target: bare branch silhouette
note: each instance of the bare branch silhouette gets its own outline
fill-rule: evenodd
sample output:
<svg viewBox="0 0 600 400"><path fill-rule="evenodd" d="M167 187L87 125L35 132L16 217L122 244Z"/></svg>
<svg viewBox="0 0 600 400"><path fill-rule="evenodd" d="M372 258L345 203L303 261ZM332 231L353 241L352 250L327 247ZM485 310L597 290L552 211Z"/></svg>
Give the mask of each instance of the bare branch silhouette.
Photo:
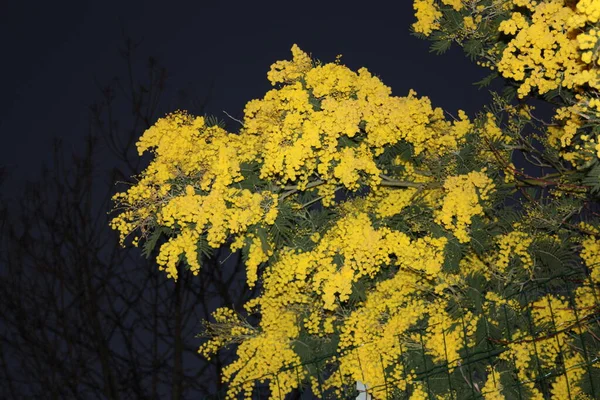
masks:
<svg viewBox="0 0 600 400"><path fill-rule="evenodd" d="M154 58L147 61L147 77L138 81L133 66L135 44L128 39L122 54L127 62L126 80L114 79L109 85L100 86L102 99L90 108L90 128L83 153L66 155L60 142L55 142L53 167L44 169L38 182L28 184L24 194L11 201L5 197L0 203L0 298L0 397L12 399L31 398L123 399L196 398L220 389L219 372L229 354L222 354L209 363L197 354L199 325L217 307L223 305L240 305L247 296L240 259L235 254L225 263L220 263L228 255L226 251L215 251L214 256L204 260L205 266L198 278L181 269L177 283L168 279L154 264L154 256L146 261L136 248L119 248L116 235L108 226L110 199L115 190L112 181L123 181L138 173L144 160L137 156L134 145L139 135L155 121L160 111L160 100L165 94L167 74ZM107 161L119 167L106 172Z"/></svg>

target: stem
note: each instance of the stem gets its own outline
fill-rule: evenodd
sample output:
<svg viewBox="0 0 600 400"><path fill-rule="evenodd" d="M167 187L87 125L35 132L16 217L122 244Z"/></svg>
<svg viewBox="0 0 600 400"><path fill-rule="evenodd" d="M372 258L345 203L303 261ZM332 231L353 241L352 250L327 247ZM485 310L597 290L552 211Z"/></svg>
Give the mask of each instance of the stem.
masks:
<svg viewBox="0 0 600 400"><path fill-rule="evenodd" d="M443 183L437 182L421 183L406 181L402 181L396 180L385 175L381 174L380 176L382 179L380 185L386 187L395 187L412 188L416 188L420 190L431 189L435 189L441 187ZM287 191L282 194L279 198L280 201L300 191L299 185L288 185L283 188ZM327 182L321 180L315 180L317 181L310 182L305 186L304 190L313 188L321 185ZM335 188L336 191L341 188Z"/></svg>
<svg viewBox="0 0 600 400"><path fill-rule="evenodd" d="M287 197L299 191L299 189L298 185L294 185L296 186L286 186L285 185L284 190L288 190L288 191L282 194L279 199L281 201ZM310 182L306 185L304 189L306 190L311 188L316 187L325 183L323 180L318 180L316 181Z"/></svg>

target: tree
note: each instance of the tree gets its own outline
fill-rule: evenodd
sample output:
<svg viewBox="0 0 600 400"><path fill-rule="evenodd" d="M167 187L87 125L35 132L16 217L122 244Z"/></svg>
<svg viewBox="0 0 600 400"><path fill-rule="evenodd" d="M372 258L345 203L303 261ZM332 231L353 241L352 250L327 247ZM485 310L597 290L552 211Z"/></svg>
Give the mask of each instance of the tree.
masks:
<svg viewBox="0 0 600 400"><path fill-rule="evenodd" d="M597 4L591 1L467 0L415 0L415 33L433 39L433 49L442 52L454 41L495 73L482 85L501 75L509 88L471 119L460 109L454 118L412 91L405 97L391 97L391 90L364 68L354 72L337 61L326 64L314 61L296 46L292 46L292 60L273 63L267 77L275 88L245 106L243 128L234 133L183 112L169 114L145 132L137 144L139 152L151 151L153 159L134 187L114 197L122 212L111 222L123 241L131 234L135 245L164 237L156 259L160 270L177 281L181 264L196 274L202 269L201 252L225 246L242 253L246 266L247 286L259 288L258 294L240 309L220 308L206 325L200 352L210 358L218 349L235 345L237 358L222 370L230 398L242 392L251 398L255 384L268 381L271 396L279 398L308 384L321 397L353 396L357 381L378 398L551 398L596 398L599 393L600 242L596 206L598 189L596 52ZM556 115L551 126L539 118L526 99L541 99L555 107Z"/></svg>
<svg viewBox="0 0 600 400"><path fill-rule="evenodd" d="M45 169L39 180L28 184L24 193L11 200L3 196L0 203L0 298L0 397L8 399L39 398L179 399L208 395L218 389L220 368L231 356L223 352L209 363L197 354L198 320L208 317L217 306L242 303L249 293L242 285L236 285L242 275L242 265L232 258L221 269L222 253L216 252L207 257L207 267L198 279L191 280L191 274L182 273L178 282L166 281L150 260L140 257L139 249L121 249L109 227L106 211L115 188L114 181L139 172L143 161L132 150L132 145L159 112L167 81L166 70L149 57L146 71L137 71L132 65L136 57L134 44L128 39L122 53L129 71L127 80L116 79L101 89L101 99L90 108L90 129L84 150L66 154L61 144L57 142L54 151L54 166ZM106 172L107 160L112 167Z"/></svg>

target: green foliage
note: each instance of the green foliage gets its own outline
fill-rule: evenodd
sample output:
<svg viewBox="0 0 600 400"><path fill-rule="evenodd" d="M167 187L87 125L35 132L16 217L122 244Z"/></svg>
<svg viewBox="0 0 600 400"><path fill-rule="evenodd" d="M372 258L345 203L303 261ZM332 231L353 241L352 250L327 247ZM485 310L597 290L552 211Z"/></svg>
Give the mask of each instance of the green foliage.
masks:
<svg viewBox="0 0 600 400"><path fill-rule="evenodd" d="M473 61L477 60L483 55L484 49L484 44L479 40L471 39L464 42L464 50L469 58Z"/></svg>
<svg viewBox="0 0 600 400"><path fill-rule="evenodd" d="M201 237L199 241L198 239L197 246L197 253L200 255L205 257L209 259L213 257L214 257L215 249L214 249L209 246L207 241L205 237Z"/></svg>
<svg viewBox="0 0 600 400"><path fill-rule="evenodd" d="M211 127L218 127L224 129L226 128L226 124L224 120L218 118L218 117L211 115L204 115L206 126Z"/></svg>
<svg viewBox="0 0 600 400"><path fill-rule="evenodd" d="M391 170L396 170L400 168L405 168L401 166L393 165L392 161L399 157L402 161L406 161L414 159L414 149L412 145L408 143L402 141L393 145L386 147L384 151L377 159L377 164L382 167L384 166L390 169L390 165L392 165Z"/></svg>
<svg viewBox="0 0 600 400"><path fill-rule="evenodd" d="M144 242L142 246L142 255L148 259L152 256L155 256L154 251L160 239L168 236L173 233L173 230L166 227L161 226L157 226L152 228L151 232Z"/></svg>
<svg viewBox="0 0 600 400"><path fill-rule="evenodd" d="M430 52L432 52L436 54L436 55L440 55L444 54L447 50L449 50L452 44L452 40L447 39L443 38L442 34L434 34L432 35L436 37L430 46Z"/></svg>
<svg viewBox="0 0 600 400"><path fill-rule="evenodd" d="M480 89L490 86L493 81L499 77L499 74L495 71L489 74L481 80L473 83L475 85Z"/></svg>
<svg viewBox="0 0 600 400"><path fill-rule="evenodd" d="M600 193L600 163L595 159L594 162L590 168L586 172L586 176L582 179L582 183L587 186L591 187L592 193L596 194Z"/></svg>

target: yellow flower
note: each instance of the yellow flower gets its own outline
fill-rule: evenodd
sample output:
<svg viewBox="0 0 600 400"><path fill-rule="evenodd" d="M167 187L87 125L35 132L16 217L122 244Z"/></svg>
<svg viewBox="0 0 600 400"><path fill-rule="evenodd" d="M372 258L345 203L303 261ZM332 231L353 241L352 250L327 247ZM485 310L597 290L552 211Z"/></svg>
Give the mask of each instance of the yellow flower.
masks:
<svg viewBox="0 0 600 400"><path fill-rule="evenodd" d="M434 30L439 28L438 20L442 15L434 1L435 0L414 0L413 6L416 12L417 21L412 25L415 32L421 33L427 36Z"/></svg>
<svg viewBox="0 0 600 400"><path fill-rule="evenodd" d="M472 217L478 215L483 215L484 210L481 202L489 199L489 195L494 191L494 186L492 180L486 176L484 172L474 172L464 175L456 176L447 178L443 186L445 194L441 209L435 210L435 221L450 229L456 237L462 243L466 243L470 240L468 232Z"/></svg>

